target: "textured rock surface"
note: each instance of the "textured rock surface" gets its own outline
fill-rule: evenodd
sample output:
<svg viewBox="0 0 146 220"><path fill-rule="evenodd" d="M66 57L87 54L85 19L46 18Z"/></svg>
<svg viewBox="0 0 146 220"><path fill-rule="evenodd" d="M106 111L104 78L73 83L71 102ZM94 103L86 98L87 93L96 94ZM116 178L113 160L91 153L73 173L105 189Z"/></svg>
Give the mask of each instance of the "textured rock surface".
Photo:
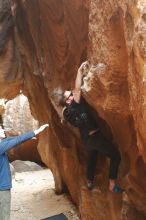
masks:
<svg viewBox="0 0 146 220"><path fill-rule="evenodd" d="M110 125L114 134L114 137L121 151L123 158L123 175L130 200L136 209L146 214L146 193L144 186L146 182L143 178L143 174L146 168L145 161L145 136L144 132L145 128L144 116L145 112L144 103L144 95L145 55L144 45L145 43L145 37L140 37L144 35L146 28L144 17L146 6L145 1L119 1L91 1L90 10L89 25L90 45L89 58L94 65L97 63L102 63L106 65L105 71L97 71L90 81L90 101ZM132 210L133 211L127 213L128 219L138 219L144 218ZM122 214L124 220L127 216Z"/></svg>
<svg viewBox="0 0 146 220"><path fill-rule="evenodd" d="M34 161L40 163L41 161L40 155L38 153L37 147L38 141L37 139L33 139L28 141L24 143L23 143L15 148L11 149L8 153L9 159L11 161L18 160L22 160L27 161L25 160ZM12 134L11 135L12 137Z"/></svg>
<svg viewBox="0 0 146 220"><path fill-rule="evenodd" d="M19 92L20 87L28 97L30 102L33 115L37 118L40 123L50 122L50 129L41 134L39 140L39 151L42 159L52 171L55 179L55 186L58 193L67 188L73 200L79 208L82 219L88 220L119 219L126 219L130 220L145 219L146 213L146 189L145 191L146 180L145 176L146 170L146 139L145 130L146 126L145 111L145 77L146 53L145 49L146 39L146 4L144 0L124 0L120 1L116 0L62 0L24 0L12 0L12 10L15 26L15 28L7 25L7 15L11 18L8 20L11 25L12 17L4 10L4 16L0 20L1 26L0 33L7 31L2 46L0 61L1 69L1 96L10 98ZM85 178L86 156L82 145L81 145L78 132L70 126L61 124L59 119L60 109L53 95L63 89L73 88L75 78L77 69L80 63L88 58L92 66L99 64L96 72L92 73L88 73L83 89L85 98L107 122L113 131L114 138L122 154L122 161L120 174L121 182L125 187L127 192L122 196L118 196L112 195L107 192L107 163L101 161L102 171L97 176L96 180L102 187L103 194L99 194L96 190L91 193L85 188ZM0 10L10 1L2 0ZM12 83L13 89L9 88Z"/></svg>
<svg viewBox="0 0 146 220"><path fill-rule="evenodd" d="M22 134L28 131L30 131L34 130L38 128L38 122L33 118L31 114L28 100L25 96L21 94L14 99L6 102L5 107L5 111L3 115L2 114L3 120L3 125L5 129L11 131L12 134L12 132L15 134Z"/></svg>
<svg viewBox="0 0 146 220"><path fill-rule="evenodd" d="M22 95L17 96L15 99L8 101L3 105L5 110L2 116L3 120L3 125L6 130L7 135L10 136L23 134L23 133L37 129L38 125L38 123L32 116L30 111L29 104L27 97L21 94ZM27 142L23 143L19 146L9 151L9 158L11 161L19 159L22 160L27 160L39 162L41 160L37 150L38 139L32 139Z"/></svg>

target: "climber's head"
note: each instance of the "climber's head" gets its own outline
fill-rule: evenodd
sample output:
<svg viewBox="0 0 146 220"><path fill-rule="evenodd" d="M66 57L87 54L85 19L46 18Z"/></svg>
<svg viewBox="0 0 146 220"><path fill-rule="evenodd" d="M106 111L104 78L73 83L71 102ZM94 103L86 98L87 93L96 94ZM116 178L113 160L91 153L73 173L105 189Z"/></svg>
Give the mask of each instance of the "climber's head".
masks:
<svg viewBox="0 0 146 220"><path fill-rule="evenodd" d="M74 99L72 91L68 90L66 90L62 95L62 97L60 103L62 106L70 105Z"/></svg>

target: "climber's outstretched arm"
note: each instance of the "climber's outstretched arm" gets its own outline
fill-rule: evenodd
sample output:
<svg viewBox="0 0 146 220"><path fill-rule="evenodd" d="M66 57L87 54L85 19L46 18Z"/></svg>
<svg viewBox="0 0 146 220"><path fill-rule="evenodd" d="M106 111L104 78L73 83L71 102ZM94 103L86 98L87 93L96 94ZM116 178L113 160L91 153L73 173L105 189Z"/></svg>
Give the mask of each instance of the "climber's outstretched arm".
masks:
<svg viewBox="0 0 146 220"><path fill-rule="evenodd" d="M77 72L77 74L75 82L75 87L73 91L73 94L75 102L79 103L80 102L81 94L81 90L82 80L85 73L88 68L89 65L87 60L86 62L82 63Z"/></svg>

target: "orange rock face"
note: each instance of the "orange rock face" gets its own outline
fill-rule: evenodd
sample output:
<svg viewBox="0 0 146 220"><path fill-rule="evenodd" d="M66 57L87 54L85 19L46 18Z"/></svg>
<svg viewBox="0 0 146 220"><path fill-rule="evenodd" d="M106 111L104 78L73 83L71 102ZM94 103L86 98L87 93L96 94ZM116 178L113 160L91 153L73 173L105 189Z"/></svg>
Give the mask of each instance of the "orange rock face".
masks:
<svg viewBox="0 0 146 220"><path fill-rule="evenodd" d="M39 152L42 159L52 171L54 176L56 187L58 194L67 188L73 200L79 208L82 220L126 219L130 220L145 219L146 213L146 192L145 188L146 182L146 163L145 106L145 71L146 53L145 49L146 39L146 4L144 0L129 1L124 0L120 1L92 0L30 0L32 1L13 0L11 5L13 17L15 25L15 36L14 33L14 28L8 32L8 37L3 46L7 50L2 50L0 61L1 69L1 75L0 82L3 86L1 96L10 98L19 92L19 86L29 99L33 115L37 118L40 124L49 122L50 126L49 130L41 134L39 138ZM95 182L102 188L102 194L95 190L91 192L87 190L85 178L86 162L86 153L80 141L78 131L67 124L61 124L60 120L61 110L57 103L54 94L69 88L73 88L77 69L80 63L88 59L91 65L98 65L97 70L93 73L89 72L83 86L83 94L85 98L105 121L107 122L111 129L115 140L120 150L122 157L120 172L121 183L127 192L120 196L110 194L107 190L107 162L103 160L98 168L100 171L96 178ZM0 31L2 34L5 30L6 23L0 20L2 27ZM13 85L12 94L6 84L9 83ZM2 7L4 7L7 1L3 1ZM14 59L12 63L12 54L15 54ZM12 67L12 71L7 67ZM14 52L17 51L17 57ZM7 17L5 14L5 21Z"/></svg>
<svg viewBox="0 0 146 220"><path fill-rule="evenodd" d="M9 160L12 161L17 160L21 160L28 161L26 160L37 162L41 162L40 156L39 155L37 151L37 147L38 141L34 139L33 141L33 139L28 141L24 143L23 143L19 146L16 147L18 148L12 148L14 149L10 150L8 156L9 156Z"/></svg>

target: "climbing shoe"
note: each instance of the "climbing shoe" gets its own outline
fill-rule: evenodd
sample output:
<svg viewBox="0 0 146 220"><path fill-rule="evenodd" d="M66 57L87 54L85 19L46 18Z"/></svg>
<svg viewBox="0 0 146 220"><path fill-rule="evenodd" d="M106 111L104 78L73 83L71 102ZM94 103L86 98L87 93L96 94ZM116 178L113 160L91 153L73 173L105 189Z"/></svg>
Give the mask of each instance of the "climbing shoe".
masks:
<svg viewBox="0 0 146 220"><path fill-rule="evenodd" d="M115 184L112 190L111 191L111 192L118 193L123 193L124 191L119 185Z"/></svg>

